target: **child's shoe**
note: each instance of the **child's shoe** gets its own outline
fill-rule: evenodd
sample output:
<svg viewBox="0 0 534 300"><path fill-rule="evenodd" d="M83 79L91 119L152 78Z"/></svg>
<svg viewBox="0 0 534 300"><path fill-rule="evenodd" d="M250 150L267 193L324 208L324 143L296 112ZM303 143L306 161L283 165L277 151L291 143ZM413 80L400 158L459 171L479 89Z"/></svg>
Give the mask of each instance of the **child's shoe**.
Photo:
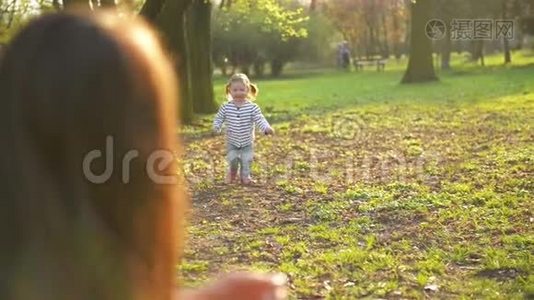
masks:
<svg viewBox="0 0 534 300"><path fill-rule="evenodd" d="M241 178L241 183L244 185L251 185L255 183L250 176L246 177Z"/></svg>
<svg viewBox="0 0 534 300"><path fill-rule="evenodd" d="M226 184L230 184L234 182L236 179L237 175L237 171L232 171L228 172L226 176L225 181Z"/></svg>

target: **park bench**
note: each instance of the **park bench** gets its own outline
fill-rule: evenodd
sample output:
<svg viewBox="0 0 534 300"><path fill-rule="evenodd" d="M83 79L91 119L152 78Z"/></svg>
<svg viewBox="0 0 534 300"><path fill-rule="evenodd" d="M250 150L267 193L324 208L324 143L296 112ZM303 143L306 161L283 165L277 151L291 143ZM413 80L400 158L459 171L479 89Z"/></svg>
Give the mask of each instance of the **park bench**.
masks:
<svg viewBox="0 0 534 300"><path fill-rule="evenodd" d="M358 60L354 59L354 65L357 71L363 70L365 66L376 66L377 71L383 71L385 70L385 66L387 62L387 59L370 59Z"/></svg>

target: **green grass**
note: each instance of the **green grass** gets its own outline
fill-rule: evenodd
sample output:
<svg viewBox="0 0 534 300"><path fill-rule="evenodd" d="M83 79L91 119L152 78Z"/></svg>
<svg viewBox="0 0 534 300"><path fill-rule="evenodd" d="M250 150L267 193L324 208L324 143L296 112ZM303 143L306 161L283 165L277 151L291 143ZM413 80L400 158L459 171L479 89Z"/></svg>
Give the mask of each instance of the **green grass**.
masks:
<svg viewBox="0 0 534 300"><path fill-rule="evenodd" d="M440 82L417 85L399 85L406 62L402 59L399 63L392 59L386 72L379 73L371 69L360 72L345 73L326 70L322 73L305 74L301 76L291 74L286 78L279 79L257 80L260 89L260 93L257 102L266 112L293 112L305 109L330 108L381 102L400 103L428 102L447 103L459 100L473 102L522 92L528 83L527 78L532 72L532 68L523 68L529 64L534 65L534 56L530 56L524 52L519 52L514 57L513 65L506 67L502 67L502 56L491 56L486 59L487 67L483 68L475 64L465 62L462 56L454 55L452 66L456 71L446 72L440 72ZM220 101L225 101L223 96L225 79L217 79L215 86L215 93Z"/></svg>
<svg viewBox="0 0 534 300"><path fill-rule="evenodd" d="M387 72L366 71L359 73L330 72L299 76L292 74L278 80L258 80L261 92L258 102L277 130L275 137L257 137L254 175L259 183L258 187L226 186L222 184L224 173L224 141L221 137L196 139L187 144L184 168L192 193L193 206L188 243L180 273L185 285L196 286L221 272L243 268L266 271L282 271L290 276L290 299L307 299L402 298L517 299L534 297L534 162L533 125L534 115L534 57L526 52L514 53L514 64L502 67L500 55L488 57L486 68L463 63L462 57L455 57L452 72L441 73L439 82L416 85L399 85L403 65L392 63ZM208 129L210 119L206 117L204 124L188 128L189 135ZM222 90L222 80L217 80L215 90Z"/></svg>

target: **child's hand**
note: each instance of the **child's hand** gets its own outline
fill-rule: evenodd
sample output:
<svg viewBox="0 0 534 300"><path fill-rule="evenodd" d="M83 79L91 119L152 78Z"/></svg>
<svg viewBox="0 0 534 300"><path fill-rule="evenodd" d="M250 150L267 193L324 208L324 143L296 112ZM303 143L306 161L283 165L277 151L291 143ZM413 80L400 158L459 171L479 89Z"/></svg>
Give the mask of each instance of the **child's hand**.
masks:
<svg viewBox="0 0 534 300"><path fill-rule="evenodd" d="M221 130L220 130L215 129L211 131L211 136L213 137L217 136L221 134Z"/></svg>
<svg viewBox="0 0 534 300"><path fill-rule="evenodd" d="M268 127L265 131L265 133L264 131L265 135L275 134L274 133L274 129L272 127Z"/></svg>

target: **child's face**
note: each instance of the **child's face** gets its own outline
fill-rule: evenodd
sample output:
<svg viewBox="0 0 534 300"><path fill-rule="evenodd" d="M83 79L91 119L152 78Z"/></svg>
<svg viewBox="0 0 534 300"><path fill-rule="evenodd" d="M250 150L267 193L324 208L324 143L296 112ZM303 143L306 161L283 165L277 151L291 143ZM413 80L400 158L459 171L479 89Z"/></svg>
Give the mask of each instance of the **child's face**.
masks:
<svg viewBox="0 0 534 300"><path fill-rule="evenodd" d="M248 93L248 89L246 85L240 82L232 82L230 86L230 93L233 99L237 100L241 100L245 99Z"/></svg>

